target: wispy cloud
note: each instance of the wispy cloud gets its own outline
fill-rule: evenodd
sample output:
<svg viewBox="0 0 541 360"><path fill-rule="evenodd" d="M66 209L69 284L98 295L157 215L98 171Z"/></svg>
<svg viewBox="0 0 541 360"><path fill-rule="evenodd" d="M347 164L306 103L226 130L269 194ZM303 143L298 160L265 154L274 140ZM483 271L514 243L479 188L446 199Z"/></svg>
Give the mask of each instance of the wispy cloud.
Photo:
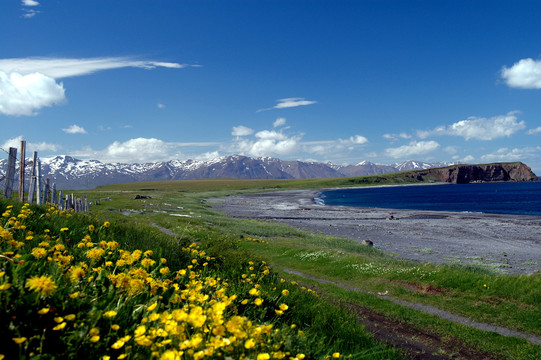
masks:
<svg viewBox="0 0 541 360"><path fill-rule="evenodd" d="M241 125L232 128L232 135L235 136L246 136L250 135L254 133L254 130L245 126Z"/></svg>
<svg viewBox="0 0 541 360"><path fill-rule="evenodd" d="M406 159L414 156L427 154L439 148L440 144L435 141L412 141L408 144L395 148L389 148L385 150L385 154L393 158L397 159L401 158Z"/></svg>
<svg viewBox="0 0 541 360"><path fill-rule="evenodd" d="M471 117L465 120L459 121L448 126L441 126L429 131L418 131L417 134L422 139L432 136L440 136L445 135L462 137L467 140L473 139L484 140L492 140L497 138L508 137L520 130L524 129L526 126L524 121L518 121L517 111L512 111L505 115L496 116L491 118L485 118Z"/></svg>
<svg viewBox="0 0 541 360"><path fill-rule="evenodd" d="M35 142L27 141L26 144L27 154L36 151L59 151L63 148L61 145L43 142ZM12 138L5 141L0 147L6 150L10 147L20 148L21 140L25 140L23 136L17 136L19 137Z"/></svg>
<svg viewBox="0 0 541 360"><path fill-rule="evenodd" d="M86 75L99 71L130 67L149 69L154 69L158 67L181 69L191 65L167 62L147 61L136 60L132 58L122 57L86 58L31 58L22 58L0 59L0 71L7 73L15 73L24 74L39 73L51 78L58 79L77 76Z"/></svg>
<svg viewBox="0 0 541 360"><path fill-rule="evenodd" d="M345 145L360 145L364 144L368 142L368 140L366 137L359 135L355 135L353 136L352 136L348 139L341 139L337 140L342 144Z"/></svg>
<svg viewBox="0 0 541 360"><path fill-rule="evenodd" d="M57 79L91 74L98 71L129 67L148 69L153 69L157 67L174 68L182 68L189 65L174 63L150 61L141 61L128 58L120 58L110 57L105 58L70 59L64 58L28 58L0 59L0 115L35 115L39 109L59 104L66 100L63 83L57 83Z"/></svg>
<svg viewBox="0 0 541 360"><path fill-rule="evenodd" d="M159 109L164 109L166 106L164 104L160 103L158 103L157 106Z"/></svg>
<svg viewBox="0 0 541 360"><path fill-rule="evenodd" d="M286 123L286 118L280 117L282 118L277 118L273 124L273 126L274 128L284 126Z"/></svg>
<svg viewBox="0 0 541 360"><path fill-rule="evenodd" d="M528 135L532 135L536 134L541 133L541 126L538 127L534 129L530 129L526 132Z"/></svg>
<svg viewBox="0 0 541 360"><path fill-rule="evenodd" d="M170 142L155 138L146 138L140 137L131 139L124 141L115 141L103 149L94 149L90 146L86 146L79 150L71 151L70 155L80 158L92 159L112 163L138 163L162 161L168 161L174 159L211 159L219 156L218 151L210 151L188 156L182 151L187 148L219 147L220 143L212 142Z"/></svg>
<svg viewBox="0 0 541 360"><path fill-rule="evenodd" d="M522 59L509 68L504 66L501 71L501 76L509 87L527 89L541 89L541 60L534 60L530 58Z"/></svg>
<svg viewBox="0 0 541 360"><path fill-rule="evenodd" d="M41 4L37 1L33 0L23 0L21 1L23 8L23 17L26 18L31 18L38 14L40 11L33 9L33 7L37 7ZM29 10L28 6L29 7L31 8Z"/></svg>
<svg viewBox="0 0 541 360"><path fill-rule="evenodd" d="M395 142L399 139L410 139L411 137L412 136L405 133L400 133L398 134L385 134L384 133L383 138L392 141L390 142Z"/></svg>
<svg viewBox="0 0 541 360"><path fill-rule="evenodd" d="M67 128L63 128L62 131L69 134L87 134L87 132L84 128L74 124Z"/></svg>
<svg viewBox="0 0 541 360"><path fill-rule="evenodd" d="M511 149L506 147L498 149L498 150L492 153L481 156L481 160L484 162L505 161L523 161L534 158L538 157L541 152L541 145L536 147L513 148Z"/></svg>
<svg viewBox="0 0 541 360"><path fill-rule="evenodd" d="M274 106L269 108L259 109L257 112L265 111L275 109L280 109L296 107L301 106L305 106L317 103L317 101L305 100L305 98L301 98L297 97L299 98L286 98L277 100L278 103Z"/></svg>

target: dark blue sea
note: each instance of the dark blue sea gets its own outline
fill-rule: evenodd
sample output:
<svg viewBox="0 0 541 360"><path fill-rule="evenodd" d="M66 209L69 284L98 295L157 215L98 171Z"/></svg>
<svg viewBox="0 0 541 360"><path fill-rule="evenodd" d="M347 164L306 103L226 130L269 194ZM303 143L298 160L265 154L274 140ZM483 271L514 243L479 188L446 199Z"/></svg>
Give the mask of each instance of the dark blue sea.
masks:
<svg viewBox="0 0 541 360"><path fill-rule="evenodd" d="M541 216L541 182L500 182L494 183L458 184L432 185L393 186L387 187L369 187L353 189L346 189L327 191L322 192L316 201L326 205L352 206L382 208L445 211L491 213Z"/></svg>

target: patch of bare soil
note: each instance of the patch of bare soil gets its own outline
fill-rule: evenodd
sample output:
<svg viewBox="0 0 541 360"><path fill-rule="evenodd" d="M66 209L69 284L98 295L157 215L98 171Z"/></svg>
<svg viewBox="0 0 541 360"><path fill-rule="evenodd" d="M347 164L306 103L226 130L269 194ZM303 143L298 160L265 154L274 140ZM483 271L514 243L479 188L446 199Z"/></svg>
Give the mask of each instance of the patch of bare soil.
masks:
<svg viewBox="0 0 541 360"><path fill-rule="evenodd" d="M449 293L451 290L442 288L435 286L431 284L421 284L416 282L400 281L391 281L398 284L399 284L405 288L413 291L425 294L430 295L436 296Z"/></svg>

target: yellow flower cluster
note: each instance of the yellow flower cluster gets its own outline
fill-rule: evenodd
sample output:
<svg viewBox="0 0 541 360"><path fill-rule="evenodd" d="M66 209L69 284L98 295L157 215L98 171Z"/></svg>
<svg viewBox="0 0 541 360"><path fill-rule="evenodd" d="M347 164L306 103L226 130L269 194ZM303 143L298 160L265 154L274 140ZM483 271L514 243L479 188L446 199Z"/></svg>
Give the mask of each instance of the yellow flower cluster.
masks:
<svg viewBox="0 0 541 360"><path fill-rule="evenodd" d="M91 354L96 358L108 359L137 358L185 359L223 358L281 359L304 359L306 354L296 345L301 343L302 333L293 326L277 325L277 321L291 308L287 303L289 293L287 289L264 289L260 284L271 272L266 263L248 262L244 273L233 292L228 281L217 276L209 267L217 260L209 256L194 243L182 249L190 260L184 268L175 270L166 266L166 259L154 259L152 250L123 250L108 234L109 222L105 222L98 232L93 225L84 225L85 234L80 241L70 242L77 229L65 227L58 229L55 237L49 229L35 233L25 227L32 219L32 212L26 203L17 216L12 215L12 207L3 212L4 224L0 224L0 248L4 261L0 262L0 298L12 301L16 297L33 295L38 306L34 312L41 322L66 344L91 352L105 347L105 353ZM33 333L27 325L21 333L14 322L13 346L23 346L36 354L48 331L37 327ZM49 205L45 217L49 219L70 215ZM249 318L255 314L259 320L265 313L266 323ZM20 284L11 283L9 274L16 274L10 278L24 283Z"/></svg>

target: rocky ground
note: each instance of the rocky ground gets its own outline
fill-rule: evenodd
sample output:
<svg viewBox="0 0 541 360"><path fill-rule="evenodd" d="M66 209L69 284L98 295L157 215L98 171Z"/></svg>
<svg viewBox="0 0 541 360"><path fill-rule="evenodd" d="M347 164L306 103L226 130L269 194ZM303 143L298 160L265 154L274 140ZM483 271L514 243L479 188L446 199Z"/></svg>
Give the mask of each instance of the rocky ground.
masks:
<svg viewBox="0 0 541 360"><path fill-rule="evenodd" d="M230 196L215 202L215 206L231 216L262 219L285 223L311 232L349 238L359 241L368 240L372 241L375 247L385 252L404 258L422 262L470 264L486 267L501 273L530 273L541 270L541 217L488 214L364 208L318 205L313 200L319 193L315 190L296 190L255 194L246 194Z"/></svg>

